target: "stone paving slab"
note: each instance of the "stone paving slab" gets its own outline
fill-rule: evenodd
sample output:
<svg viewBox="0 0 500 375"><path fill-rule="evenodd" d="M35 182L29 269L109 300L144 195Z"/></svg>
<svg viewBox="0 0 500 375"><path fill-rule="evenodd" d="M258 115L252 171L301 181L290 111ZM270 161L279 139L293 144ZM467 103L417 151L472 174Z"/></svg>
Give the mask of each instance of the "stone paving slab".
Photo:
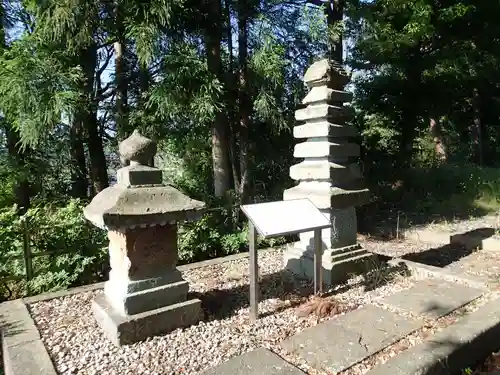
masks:
<svg viewBox="0 0 500 375"><path fill-rule="evenodd" d="M402 310L407 311L419 316L424 316L435 319L444 316L481 296L483 292L479 289L442 280L428 279L419 282L409 289L394 294L380 299L379 302Z"/></svg>
<svg viewBox="0 0 500 375"><path fill-rule="evenodd" d="M56 375L55 369L40 337L39 332L24 303L20 300L15 300L0 304L0 337L2 349L3 362L5 375Z"/></svg>
<svg viewBox="0 0 500 375"><path fill-rule="evenodd" d="M220 365L207 370L200 375L286 375L305 375L305 373L279 357L279 356L264 348L260 348L240 356L237 356L225 362Z"/></svg>
<svg viewBox="0 0 500 375"><path fill-rule="evenodd" d="M313 367L336 373L346 369L388 346L422 326L423 322L416 320L410 320L384 309L372 305L368 305L337 318L307 329L300 333L286 340L281 344L284 349L302 357Z"/></svg>
<svg viewBox="0 0 500 375"><path fill-rule="evenodd" d="M461 370L485 358L498 349L500 333L500 300L494 300L459 320L458 322L438 332L426 341L407 350L392 358L387 362L376 367L367 373L367 375L439 375L460 374Z"/></svg>
<svg viewBox="0 0 500 375"><path fill-rule="evenodd" d="M6 348L13 347L28 342L40 339L40 335L31 316L24 303L19 300L13 300L15 301L4 302L0 307L0 329L3 338L2 345Z"/></svg>

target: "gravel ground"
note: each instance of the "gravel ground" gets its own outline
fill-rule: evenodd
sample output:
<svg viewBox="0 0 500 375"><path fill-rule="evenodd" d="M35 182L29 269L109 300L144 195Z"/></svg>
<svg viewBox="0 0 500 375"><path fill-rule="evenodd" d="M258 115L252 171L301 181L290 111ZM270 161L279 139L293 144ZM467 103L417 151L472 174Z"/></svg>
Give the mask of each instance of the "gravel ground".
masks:
<svg viewBox="0 0 500 375"><path fill-rule="evenodd" d="M248 260L243 259L186 271L183 276L190 282L193 292L199 293L207 313L207 319L199 324L185 329L179 329L165 336L157 337L129 346L117 348L104 338L90 311L90 302L97 292L89 292L37 303L30 306L33 318L38 326L44 342L60 374L163 374L195 374L205 369L216 365L232 357L263 346L279 352L278 343L290 336L327 319L335 319L335 315L322 319L314 316L300 317L297 313L297 306L307 301L306 296L312 291L310 283L293 281L287 273L282 272L282 250L263 251L259 261L260 267L262 300L258 307L263 316L257 323L249 323L247 294L248 284ZM394 276L390 271L375 272L370 278L354 277L347 284L336 287L333 291L336 300L342 303L345 311L373 302L378 298L409 288L414 280L398 275ZM297 365L314 375L307 365L299 360ZM383 284L371 291L374 283Z"/></svg>
<svg viewBox="0 0 500 375"><path fill-rule="evenodd" d="M500 286L500 251L475 251L475 252L455 263L447 267L450 271L475 277L478 277L486 282L491 288L498 289Z"/></svg>
<svg viewBox="0 0 500 375"><path fill-rule="evenodd" d="M407 239L393 239L389 241L385 240L380 240L367 236L362 236L358 236L358 240L364 248L371 252L391 257L402 257L411 254L415 254L422 253L435 248L437 246L433 244L419 243Z"/></svg>

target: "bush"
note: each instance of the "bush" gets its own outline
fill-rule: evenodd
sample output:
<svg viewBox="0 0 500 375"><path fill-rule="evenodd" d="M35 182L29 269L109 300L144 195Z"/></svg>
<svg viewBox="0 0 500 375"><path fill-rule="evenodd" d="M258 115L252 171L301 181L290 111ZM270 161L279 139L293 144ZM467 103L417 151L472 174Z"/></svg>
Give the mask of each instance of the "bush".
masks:
<svg viewBox="0 0 500 375"><path fill-rule="evenodd" d="M31 254L33 254L32 265L34 277L28 284L32 294L58 290L73 286L94 282L103 278L103 266L107 261L107 244L105 232L94 227L83 218L83 204L77 200L70 200L65 206L45 205L40 205L30 209L22 218L17 215L15 207L0 210L0 255L4 260L0 265L0 275L7 275L25 277L26 273L23 256L24 252L23 234L25 226L29 232Z"/></svg>
<svg viewBox="0 0 500 375"><path fill-rule="evenodd" d="M26 272L24 258L24 229L26 224L30 239L30 250L33 255L32 264L34 277L28 284L31 294L37 294L100 281L106 276L104 271L107 267L108 261L106 232L92 226L83 216L83 203L77 200L70 200L65 206L39 205L30 209L26 214L20 217L14 206L0 210L0 273L0 279L11 276L17 277L20 281L9 283L9 288L14 290L17 297L24 294ZM179 229L179 262L183 264L219 257L244 251L248 248L247 233L248 228L246 223L239 221L237 208L213 209L198 221L181 225ZM285 242L284 238L265 240L258 238L258 247L276 246Z"/></svg>
<svg viewBox="0 0 500 375"><path fill-rule="evenodd" d="M181 264L190 263L224 256L237 253L248 250L248 226L246 222L238 221L239 207L234 208L217 208L204 215L199 221L180 225L179 234L179 260ZM286 239L282 237L265 240L259 236L257 246L261 248L263 247L276 246L285 243Z"/></svg>

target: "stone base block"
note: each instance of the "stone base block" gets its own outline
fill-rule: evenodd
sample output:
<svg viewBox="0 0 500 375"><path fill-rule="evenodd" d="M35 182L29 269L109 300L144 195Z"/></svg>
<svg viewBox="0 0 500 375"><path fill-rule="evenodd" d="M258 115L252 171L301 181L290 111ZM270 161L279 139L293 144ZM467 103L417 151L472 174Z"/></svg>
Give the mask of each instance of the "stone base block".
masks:
<svg viewBox="0 0 500 375"><path fill-rule="evenodd" d="M370 253L359 245L350 246L338 249L328 249L324 251L322 260L323 268L323 283L327 285L335 285L347 281L352 274L359 274L368 272L376 266L377 262L377 255ZM300 243L290 245L285 251L284 256L284 263L286 268L293 273L300 277L305 277L312 280L314 279L314 252L310 249L305 249L300 247Z"/></svg>
<svg viewBox="0 0 500 375"><path fill-rule="evenodd" d="M113 289L109 287L112 284L106 284L104 290L109 300L120 313L128 315L132 315L159 308L181 302L186 300L189 289L188 281L181 281L133 293L129 293L122 298Z"/></svg>
<svg viewBox="0 0 500 375"><path fill-rule="evenodd" d="M201 308L201 301L198 299L193 299L168 306L133 315L124 316L115 310L108 301L105 294L96 296L92 304L92 310L97 321L104 333L114 344L118 346L130 344L141 341L153 336L168 333L178 328L186 327L198 323L203 317L203 312Z"/></svg>

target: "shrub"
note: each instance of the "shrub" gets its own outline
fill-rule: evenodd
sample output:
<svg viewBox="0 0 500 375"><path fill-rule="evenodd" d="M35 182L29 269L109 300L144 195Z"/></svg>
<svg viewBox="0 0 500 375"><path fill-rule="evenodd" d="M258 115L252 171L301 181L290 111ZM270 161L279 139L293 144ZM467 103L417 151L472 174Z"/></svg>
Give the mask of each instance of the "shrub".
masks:
<svg viewBox="0 0 500 375"><path fill-rule="evenodd" d="M0 210L0 255L4 260L0 265L0 275L25 276L26 272L23 258L24 250L23 232L26 227L29 234L30 251L33 256L32 260L33 278L29 283L30 293L39 293L58 290L99 280L103 275L103 265L107 260L107 242L105 236L105 232L91 226L84 218L82 213L83 205L79 200L70 200L65 206L41 205L32 208L22 217L17 216L15 207Z"/></svg>

